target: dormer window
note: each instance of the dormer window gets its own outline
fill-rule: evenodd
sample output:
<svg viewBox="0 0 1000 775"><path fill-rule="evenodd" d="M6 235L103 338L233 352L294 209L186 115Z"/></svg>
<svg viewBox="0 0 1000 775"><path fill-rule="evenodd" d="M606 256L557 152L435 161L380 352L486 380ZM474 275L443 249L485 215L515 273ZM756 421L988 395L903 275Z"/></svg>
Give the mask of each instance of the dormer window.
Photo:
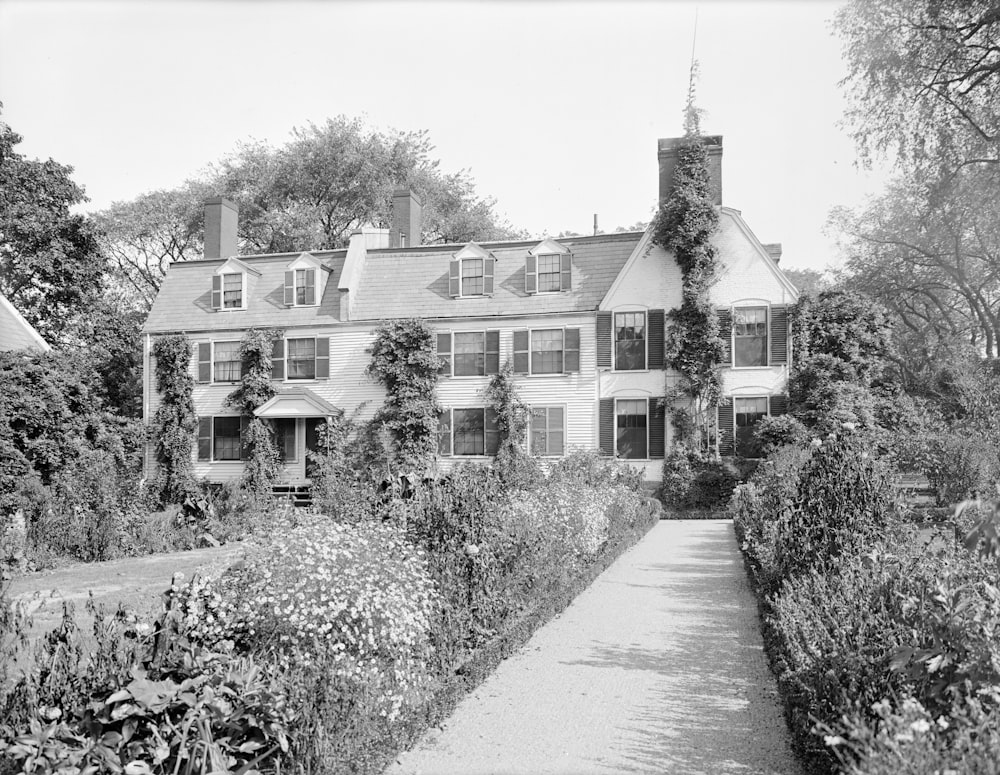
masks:
<svg viewBox="0 0 1000 775"><path fill-rule="evenodd" d="M572 290L572 255L568 248L553 240L547 239L528 252L525 267L525 292L529 294L544 293L553 293Z"/></svg>
<svg viewBox="0 0 1000 775"><path fill-rule="evenodd" d="M284 277L284 302L286 306L316 306L321 295L318 289L320 276L320 263L308 253L304 253L292 262L286 269Z"/></svg>
<svg viewBox="0 0 1000 775"><path fill-rule="evenodd" d="M211 305L214 310L221 311L247 310L248 288L248 281L251 275L256 278L260 276L259 272L247 264L235 258L230 258L221 265L212 276Z"/></svg>
<svg viewBox="0 0 1000 775"><path fill-rule="evenodd" d="M470 243L451 259L449 270L449 292L452 297L467 297L492 296L494 292L494 276L496 259L488 252L474 243Z"/></svg>
<svg viewBox="0 0 1000 775"><path fill-rule="evenodd" d="M223 308L228 309L239 309L243 307L243 295L244 275L241 273L227 273L222 276L223 304Z"/></svg>

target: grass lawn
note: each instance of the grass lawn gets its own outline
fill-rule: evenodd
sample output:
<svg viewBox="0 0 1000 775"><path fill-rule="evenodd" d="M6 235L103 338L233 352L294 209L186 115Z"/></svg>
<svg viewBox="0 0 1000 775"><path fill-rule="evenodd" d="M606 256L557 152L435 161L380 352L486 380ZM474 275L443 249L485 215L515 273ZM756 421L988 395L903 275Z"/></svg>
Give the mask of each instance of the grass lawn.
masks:
<svg viewBox="0 0 1000 775"><path fill-rule="evenodd" d="M67 567L26 575L13 580L9 593L13 598L24 602L33 620L30 637L34 638L55 626L61 619L64 602L73 602L77 620L83 632L89 634L92 623L85 610L87 599L92 595L97 602L111 608L123 603L138 610L150 610L158 604L160 595L169 585L174 574L181 571L187 579L198 569L226 566L242 556L244 549L240 543L214 548L199 549L103 562L75 564Z"/></svg>

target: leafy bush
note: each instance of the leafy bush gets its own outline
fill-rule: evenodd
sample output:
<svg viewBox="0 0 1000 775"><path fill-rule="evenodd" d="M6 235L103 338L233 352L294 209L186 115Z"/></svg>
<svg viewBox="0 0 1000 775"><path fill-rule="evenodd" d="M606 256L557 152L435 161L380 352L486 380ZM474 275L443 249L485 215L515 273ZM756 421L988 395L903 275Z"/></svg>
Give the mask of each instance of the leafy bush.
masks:
<svg viewBox="0 0 1000 775"><path fill-rule="evenodd" d="M579 448L574 448L552 465L549 471L549 480L554 482L563 481L570 481L593 487L621 485L637 492L641 491L643 483L642 473L639 469L625 464L615 459L599 455L596 451Z"/></svg>
<svg viewBox="0 0 1000 775"><path fill-rule="evenodd" d="M707 459L700 453L680 443L674 445L664 460L661 485L658 491L659 497L669 508L677 510L713 510L725 508L739 479L739 473L730 463Z"/></svg>
<svg viewBox="0 0 1000 775"><path fill-rule="evenodd" d="M768 416L761 419L754 431L755 442L765 457L769 456L782 447L790 445L803 445L808 442L809 433L804 424L792 415L784 414L785 415Z"/></svg>
<svg viewBox="0 0 1000 775"><path fill-rule="evenodd" d="M951 432L931 435L924 438L924 449L923 470L931 484L935 488L939 505L953 504L978 494L988 494L992 489L994 483L1000 479L1000 453L992 443L982 436L974 433Z"/></svg>

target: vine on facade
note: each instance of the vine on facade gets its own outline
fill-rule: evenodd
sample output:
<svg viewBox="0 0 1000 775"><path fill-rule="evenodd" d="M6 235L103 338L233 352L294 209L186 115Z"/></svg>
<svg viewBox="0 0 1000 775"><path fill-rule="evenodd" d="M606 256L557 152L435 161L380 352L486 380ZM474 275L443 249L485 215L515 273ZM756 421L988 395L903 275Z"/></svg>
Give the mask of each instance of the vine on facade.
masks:
<svg viewBox="0 0 1000 775"><path fill-rule="evenodd" d="M485 398L495 413L499 439L498 450L494 463L495 470L502 481L523 486L525 478L535 469L530 464L530 455L526 448L529 414L529 407L521 398L516 388L512 364L508 360L497 374L493 375L485 391Z"/></svg>
<svg viewBox="0 0 1000 775"><path fill-rule="evenodd" d="M376 413L373 422L385 430L389 439L388 463L397 473L424 472L435 459L437 448L438 418L441 411L435 391L439 376L440 360L435 350L433 332L421 319L400 319L382 323L375 332L367 373L385 388L387 395L383 407Z"/></svg>
<svg viewBox="0 0 1000 775"><path fill-rule="evenodd" d="M241 340L240 353L242 364L242 376L240 386L226 398L226 405L239 410L246 423L242 436L245 457L243 481L244 488L259 495L267 495L281 473L282 465L272 425L269 421L256 416L255 411L278 393L271 380L272 343L282 335L281 331L252 328L247 331Z"/></svg>
<svg viewBox="0 0 1000 775"><path fill-rule="evenodd" d="M192 346L185 335L177 334L157 338L153 345L157 391L162 395L153 420L153 431L156 441L157 470L150 484L151 491L161 504L182 503L194 491L193 452L197 436L197 418L194 411L193 392L194 381L191 372Z"/></svg>
<svg viewBox="0 0 1000 775"><path fill-rule="evenodd" d="M670 192L661 205L653 226L653 242L673 254L682 272L682 304L669 313L670 324L666 346L666 354L671 366L681 375L680 385L672 386L675 397L686 397L691 403L696 426L703 435L702 444L708 440L704 431L711 409L718 405L721 394L719 370L723 354L723 343L719 336L718 319L708 294L719 267L711 237L718 225L719 217L712 197L707 150L701 138L699 109L695 105L695 85L696 68L693 64L684 122L684 138L677 150L677 160Z"/></svg>

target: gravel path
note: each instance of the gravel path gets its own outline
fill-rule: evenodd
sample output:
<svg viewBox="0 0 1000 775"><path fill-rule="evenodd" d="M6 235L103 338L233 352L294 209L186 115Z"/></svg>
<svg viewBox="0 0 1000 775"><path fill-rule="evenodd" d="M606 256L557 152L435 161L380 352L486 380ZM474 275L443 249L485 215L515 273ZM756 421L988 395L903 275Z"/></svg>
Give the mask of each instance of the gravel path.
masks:
<svg viewBox="0 0 1000 775"><path fill-rule="evenodd" d="M391 775L538 773L666 773L670 775L801 775L793 757L774 682L763 653L755 600L750 592L730 521L663 521L610 568L559 617L538 631L522 650L501 664L494 674L462 702L440 729L431 729L415 749L401 756L386 772Z"/></svg>

